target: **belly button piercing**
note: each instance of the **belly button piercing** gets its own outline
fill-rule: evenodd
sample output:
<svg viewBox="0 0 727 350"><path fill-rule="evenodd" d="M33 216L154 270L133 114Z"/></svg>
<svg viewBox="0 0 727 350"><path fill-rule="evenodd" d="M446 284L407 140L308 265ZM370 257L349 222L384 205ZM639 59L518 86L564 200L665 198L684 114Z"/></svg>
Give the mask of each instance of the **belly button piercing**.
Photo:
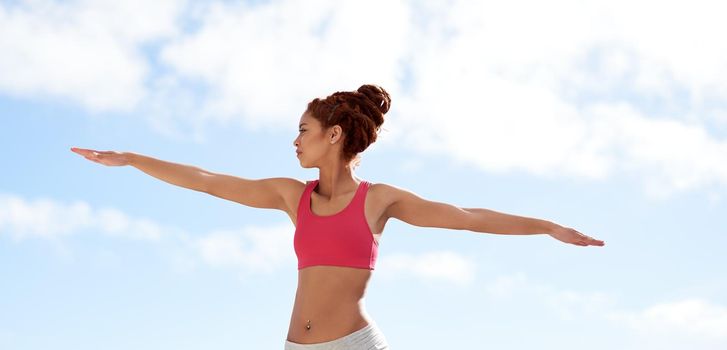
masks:
<svg viewBox="0 0 727 350"><path fill-rule="evenodd" d="M311 326L310 324L310 320L307 320L307 322L306 329L309 330L310 330Z"/></svg>

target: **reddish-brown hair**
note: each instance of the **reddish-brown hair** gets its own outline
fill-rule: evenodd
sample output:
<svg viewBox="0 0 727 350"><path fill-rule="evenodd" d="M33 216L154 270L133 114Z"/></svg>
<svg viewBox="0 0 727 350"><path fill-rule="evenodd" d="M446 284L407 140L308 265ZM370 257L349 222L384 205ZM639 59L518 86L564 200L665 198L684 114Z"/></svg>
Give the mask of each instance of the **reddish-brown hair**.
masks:
<svg viewBox="0 0 727 350"><path fill-rule="evenodd" d="M346 162L350 161L371 144L376 141L380 128L384 121L384 114L390 109L391 99L387 91L378 85L364 84L355 91L335 92L324 99L316 98L308 103L306 111L320 122L323 129L337 124L341 127L345 136L342 158Z"/></svg>

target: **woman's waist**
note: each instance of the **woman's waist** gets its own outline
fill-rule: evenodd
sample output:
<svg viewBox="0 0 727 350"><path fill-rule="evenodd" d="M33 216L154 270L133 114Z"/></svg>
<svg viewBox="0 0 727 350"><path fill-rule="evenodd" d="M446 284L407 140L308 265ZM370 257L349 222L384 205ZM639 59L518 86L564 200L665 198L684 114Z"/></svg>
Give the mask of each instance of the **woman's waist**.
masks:
<svg viewBox="0 0 727 350"><path fill-rule="evenodd" d="M329 315L332 317L340 315L351 315L364 313L364 298L356 294L349 295L320 293L307 293L299 291L296 296L293 308L293 315L300 314L311 316L316 315L324 316Z"/></svg>
<svg viewBox="0 0 727 350"><path fill-rule="evenodd" d="M364 327L371 322L369 317L361 304L354 306L350 306L336 309L327 307L318 309L306 308L302 308L294 309L289 328L287 340L298 343L305 344L324 342L340 338Z"/></svg>
<svg viewBox="0 0 727 350"><path fill-rule="evenodd" d="M352 279L347 280L343 279L317 278L300 278L296 292L296 302L300 302L311 305L320 305L320 304L341 306L350 305L355 305L363 300L367 286L366 281L356 281Z"/></svg>

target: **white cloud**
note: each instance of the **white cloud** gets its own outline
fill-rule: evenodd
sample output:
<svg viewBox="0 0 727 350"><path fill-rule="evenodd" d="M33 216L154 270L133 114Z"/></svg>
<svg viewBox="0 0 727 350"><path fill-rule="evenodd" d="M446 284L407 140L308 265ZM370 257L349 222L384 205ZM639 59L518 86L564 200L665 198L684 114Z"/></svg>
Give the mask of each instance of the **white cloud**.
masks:
<svg viewBox="0 0 727 350"><path fill-rule="evenodd" d="M396 253L383 256L378 260L377 265L378 275L384 278L392 279L404 276L412 276L427 282L437 283L441 282L457 284L462 286L471 284L474 280L475 272L475 263L470 259L453 252L445 251L437 251L418 254Z"/></svg>
<svg viewBox="0 0 727 350"><path fill-rule="evenodd" d="M709 133L705 123L710 98L727 101L727 45L717 38L727 25L713 14L722 6L715 2L680 3L668 3L666 13L651 11L656 3L643 1L634 7L632 2L598 2L560 1L544 3L527 1L501 2L454 1L437 3L445 17L437 22L438 30L428 29L412 40L420 45L416 55L412 55L411 68L415 82L410 94L396 105L398 119L391 135L418 151L438 154L476 165L485 171L502 172L520 170L543 176L574 177L601 179L618 174L636 175L642 179L651 195L664 197L676 192L709 186L727 184L727 173L721 161L727 154L727 142ZM696 45L702 36L721 42L715 45ZM675 17L695 25L672 26Z"/></svg>
<svg viewBox="0 0 727 350"><path fill-rule="evenodd" d="M577 111L546 89L520 84L493 76L488 73L467 73L451 76L449 71L440 69L443 84L459 84L462 90L443 90L434 85L421 86L415 97L400 104L402 111L399 125L391 133L402 138L406 144L421 151L435 153L480 166L483 170L496 171L525 170L538 174L567 174L600 178L606 174L606 164L586 146L588 133L587 123L578 117ZM433 62L430 70L442 64ZM528 99L527 104L522 100L525 95ZM438 73L427 73L430 77ZM425 104L419 101L431 101Z"/></svg>
<svg viewBox="0 0 727 350"><path fill-rule="evenodd" d="M235 267L260 273L270 273L286 264L292 264L296 258L293 250L292 235L295 229L291 223L269 227L247 227L241 230L218 230L211 232L196 240L196 247L203 261L212 266L225 267Z"/></svg>
<svg viewBox="0 0 727 350"><path fill-rule="evenodd" d="M144 55L142 46L164 37L172 35L176 32L175 18L182 2L175 0L153 1L73 1L60 3L55 1L38 0L18 3L0 4L0 90L12 95L27 97L57 97L71 99L92 110L130 110L146 95L145 81L149 74L149 64Z"/></svg>
<svg viewBox="0 0 727 350"><path fill-rule="evenodd" d="M364 83L374 83L396 90L399 59L404 51L409 9L400 2L379 0L364 2L316 1L280 1L273 3L251 5L243 3L213 3L201 17L199 30L166 46L160 57L181 76L192 79L199 79L210 87L209 99L204 103L202 117L224 121L238 119L251 128L265 127L292 128L311 99L332 93L331 89L352 90Z"/></svg>
<svg viewBox="0 0 727 350"><path fill-rule="evenodd" d="M195 267L199 262L216 267L233 267L241 270L268 273L285 264L291 263L295 258L292 242L293 225L289 224L261 227L247 227L237 230L214 230L208 233L192 235L180 229L167 226L146 218L135 218L117 209L109 208L95 208L83 201L64 203L49 199L28 200L15 195L1 194L0 199L0 234L7 235L17 242L28 239L46 239L58 244L62 254L66 256L71 254L63 242L63 238L85 232L102 234L114 238L149 241L163 248L172 248L170 257L177 268L188 270ZM101 258L112 256L110 251Z"/></svg>
<svg viewBox="0 0 727 350"><path fill-rule="evenodd" d="M644 73L638 80L646 90L667 85L671 79L687 88L690 92L691 102L698 105L709 97L727 98L727 65L724 60L727 55L727 43L721 37L727 26L720 14L727 11L727 4L719 1L701 0L687 3L680 1L631 1L622 0L605 3L602 2L603 12L610 20L609 30L613 31L613 37L627 44L639 53L642 65L638 73ZM654 11L654 6L658 6L660 11ZM675 26L675 21L681 25Z"/></svg>
<svg viewBox="0 0 727 350"><path fill-rule="evenodd" d="M55 239L77 234L83 231L97 231L108 236L119 236L130 239L157 241L163 238L165 231L169 234L168 230L148 219L142 218L132 218L119 210L108 208L93 209L88 203L81 201L76 201L72 203L64 203L45 198L30 200L18 196L6 194L0 194L0 232L6 232L16 241L33 238Z"/></svg>
<svg viewBox="0 0 727 350"><path fill-rule="evenodd" d="M613 321L623 322L636 331L653 336L661 335L666 336L673 333L681 334L699 338L721 339L727 341L727 308L698 298L692 298L678 301L656 304L638 312L619 312L609 316Z"/></svg>
<svg viewBox="0 0 727 350"><path fill-rule="evenodd" d="M712 72L722 72L721 61L690 53L674 54L692 42L670 29L676 40L665 44L665 33L636 20L651 7L623 2L610 5L569 1L545 4L527 1L496 3L462 1L430 3L423 7L409 3L389 3L385 15L375 6L317 2L302 8L295 2L284 1L263 5L215 4L202 16L200 30L167 46L161 57L182 76L204 80L212 92L204 108L207 118L240 119L250 127L287 127L311 97L328 95L331 85L351 88L370 77L385 77L382 84L394 93L394 106L386 128L392 132L379 142L399 147L402 143L419 152L438 154L476 165L485 171L522 170L542 176L565 176L601 179L621 173L640 175L652 196L665 197L676 192L717 184L727 184L727 175L715 159L724 157L724 142L709 134L697 115L705 110L707 90L712 98L727 99L727 95L714 95L724 76L693 72L695 63ZM723 44L699 52L716 57L727 57ZM375 32L358 30L371 17L380 18ZM605 111L629 110L626 116L602 118ZM413 86L400 86L406 63ZM695 3L694 12L709 12L711 3ZM672 28L663 16L655 20L660 29ZM656 111L650 110L644 101L662 102ZM679 89L695 92L680 101ZM680 13L679 5L669 4L670 13ZM690 27L696 37L705 26ZM721 25L713 15L705 19ZM365 13L357 18L351 13Z"/></svg>
<svg viewBox="0 0 727 350"><path fill-rule="evenodd" d="M727 185L727 149L727 140L718 140L710 136L704 128L692 122L684 122L667 119L655 119L644 116L629 105L613 105L593 105L589 111L594 117L592 127L594 131L592 140L597 140L604 147L599 150L604 154L608 154L613 167L624 172L644 174L643 182L648 194L656 198L665 198L676 192L713 184L720 185Z"/></svg>
<svg viewBox="0 0 727 350"><path fill-rule="evenodd" d="M492 2L459 0L430 2L398 1L346 2L323 0L301 2L288 0L251 4L243 2L189 3L171 0L162 2L79 1L60 4L48 0L0 6L0 91L23 96L48 95L70 98L91 109L125 110L138 105L150 115L151 125L168 136L178 137L177 122L191 123L195 139L203 141L206 122L239 123L249 128L292 129L309 100L372 81L389 89L394 101L385 126L387 133L378 143L453 158L491 172L523 171L540 176L585 178L599 181L616 175L639 176L652 196L665 197L678 192L727 184L724 162L727 141L710 130L710 125L727 125L727 42L720 39L727 26L720 16L726 5L716 1L577 1L573 0ZM157 42L160 51L144 56L144 46ZM151 73L151 58L165 70ZM181 32L179 23L192 23L190 32Z"/></svg>
<svg viewBox="0 0 727 350"><path fill-rule="evenodd" d="M631 310L622 306L612 294L600 292L582 292L549 285L535 281L523 273L517 273L498 277L486 284L484 289L487 294L498 301L508 300L520 304L527 300L535 305L548 307L561 318L567 320L579 320L584 323L594 323L601 320L607 321L618 327L626 327L634 331L636 336L629 340L632 349L681 349L686 348L705 349L720 349L727 345L727 307L698 298L689 298L672 302L654 304L641 310Z"/></svg>
<svg viewBox="0 0 727 350"><path fill-rule="evenodd" d="M524 273L518 273L511 275L498 277L486 285L485 289L490 295L501 298L506 297L519 290L525 290L529 283L528 279Z"/></svg>
<svg viewBox="0 0 727 350"><path fill-rule="evenodd" d="M500 276L487 283L484 289L491 296L498 299L520 299L525 298L529 299L536 298L536 304L546 306L562 318L569 320L580 318L586 315L602 315L612 308L615 303L615 299L607 293L599 292L582 292L558 288L533 281L523 273L517 273L512 275Z"/></svg>

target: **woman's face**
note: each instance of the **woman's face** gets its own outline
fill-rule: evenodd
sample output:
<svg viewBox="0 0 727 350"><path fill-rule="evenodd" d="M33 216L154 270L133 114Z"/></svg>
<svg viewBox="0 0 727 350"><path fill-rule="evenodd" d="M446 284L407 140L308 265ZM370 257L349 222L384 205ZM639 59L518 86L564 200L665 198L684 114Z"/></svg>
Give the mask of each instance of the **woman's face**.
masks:
<svg viewBox="0 0 727 350"><path fill-rule="evenodd" d="M301 117L299 123L298 135L294 141L294 145L296 148L297 156L303 168L309 168L313 167L323 158L333 152L335 143L329 141L338 139L338 137L331 138L333 131L327 132L321 128L321 123L306 112Z"/></svg>

